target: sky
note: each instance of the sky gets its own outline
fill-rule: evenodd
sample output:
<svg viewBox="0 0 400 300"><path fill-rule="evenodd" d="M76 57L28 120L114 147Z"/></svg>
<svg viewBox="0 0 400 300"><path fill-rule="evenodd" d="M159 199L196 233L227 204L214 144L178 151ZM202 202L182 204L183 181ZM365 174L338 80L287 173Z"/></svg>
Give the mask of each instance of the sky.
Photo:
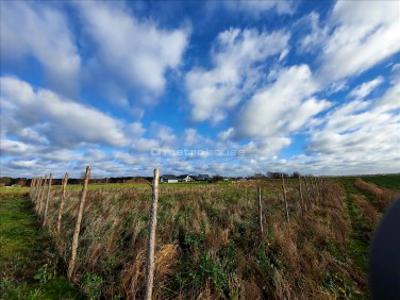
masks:
<svg viewBox="0 0 400 300"><path fill-rule="evenodd" d="M67 170L71 176L80 176L86 165L90 165L94 177L115 176L150 176L154 167L159 167L162 174L216 174L228 176L247 176L255 173L278 172L296 172L318 175L344 175L400 172L400 1L263 1L237 0L233 1L96 1L0 1L0 32L1 176L35 176L50 172L59 177Z"/></svg>

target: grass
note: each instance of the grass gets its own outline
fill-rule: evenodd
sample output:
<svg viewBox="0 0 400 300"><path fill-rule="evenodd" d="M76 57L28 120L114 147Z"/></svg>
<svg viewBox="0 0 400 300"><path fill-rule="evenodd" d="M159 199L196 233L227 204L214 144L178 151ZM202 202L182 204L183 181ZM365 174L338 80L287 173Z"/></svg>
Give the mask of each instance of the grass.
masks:
<svg viewBox="0 0 400 300"><path fill-rule="evenodd" d="M355 178L345 177L337 179L314 180L308 179L303 183L303 196L307 211L301 211L299 203L298 179L287 180L286 184L290 221L286 222L283 211L280 180L189 184L161 184L158 217L154 299L198 298L219 299L269 298L276 299L364 299L369 297L367 287L368 249L372 233L388 202L384 198L391 193L376 194L371 184L355 184ZM144 290L148 215L151 193L149 184L90 184L79 244L76 279L83 293L89 298L142 298ZM57 298L58 289L63 289L65 281L57 270L58 261L50 242L50 235L64 263L69 259L73 226L75 220L81 186L73 185L69 187L60 234L53 231L60 200L59 186L53 190L49 208L48 234L36 227L36 219L29 204L21 194L27 189L15 187L19 194L14 195L1 189L0 198L7 199L3 213L7 222L2 223L2 238L7 246L3 249L6 274L1 284L9 298ZM260 236L256 191L257 186L262 186L264 223L264 234ZM44 246L46 256L34 249ZM396 181L388 177L382 181L386 183ZM23 296L12 296L15 290Z"/></svg>
<svg viewBox="0 0 400 300"><path fill-rule="evenodd" d="M351 238L349 240L349 251L352 255L358 266L366 275L368 271L368 255L369 239L368 234L373 229L368 228L367 224L360 211L359 207L355 204L353 200L353 196L360 193L353 184L353 179L342 179L341 181L345 189L346 193L346 203L349 216L350 216L352 228Z"/></svg>
<svg viewBox="0 0 400 300"><path fill-rule="evenodd" d="M93 191L106 189L107 190L134 189L150 189L149 184L143 183L98 183L89 185L89 190ZM160 185L161 189L166 188L184 188L200 186L209 185L225 185L230 183L228 182L209 183L205 182L195 182L193 183L164 183ZM15 186L11 187L1 186L0 189L0 195L7 194L24 194L28 193L30 188L25 186ZM67 189L69 191L79 191L83 188L81 184L68 184ZM53 190L61 190L61 185L53 185Z"/></svg>
<svg viewBox="0 0 400 300"><path fill-rule="evenodd" d="M52 248L50 238L47 233L39 228L29 200L25 197L18 194L8 194L0 196L0 268L1 272L0 283L0 299L79 299L80 295L74 287L61 275L57 271L57 258L54 254L54 249Z"/></svg>
<svg viewBox="0 0 400 300"><path fill-rule="evenodd" d="M287 195L291 219L287 224L283 215L281 197L281 182L277 180L237 183L209 184L161 184L157 233L158 247L156 254L156 277L154 291L156 299L165 298L245 298L274 297L280 299L301 295L308 297L329 295L345 297L356 293L357 288L348 274L352 272L352 264L342 258L335 259L333 252L343 253L345 244L337 241L345 239L349 227L342 201L340 187L333 182L320 183L322 199L317 204L313 199L317 193L312 191L316 183L304 185L304 196L308 202L314 202L303 216L299 211L298 180L287 180ZM144 272L150 188L105 189L89 190L86 210L81 233L77 277L86 292L94 284L104 297L142 297L144 289ZM65 258L68 259L73 222L78 202L79 192L69 192L61 234L55 236ZM265 228L264 236L260 237L256 196L256 186L262 187ZM54 193L49 209L51 215L50 224L54 224L60 193ZM87 273L93 274L91 283L84 278ZM343 268L339 263L346 265L347 273L343 274Z"/></svg>
<svg viewBox="0 0 400 300"><path fill-rule="evenodd" d="M391 174L389 175L379 175L363 176L362 179L376 184L377 185L396 191L400 191L400 174Z"/></svg>

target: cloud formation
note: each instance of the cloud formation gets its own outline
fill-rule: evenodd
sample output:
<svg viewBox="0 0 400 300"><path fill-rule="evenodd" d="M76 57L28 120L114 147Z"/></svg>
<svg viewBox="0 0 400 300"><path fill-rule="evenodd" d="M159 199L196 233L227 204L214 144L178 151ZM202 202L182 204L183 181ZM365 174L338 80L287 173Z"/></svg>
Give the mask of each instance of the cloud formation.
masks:
<svg viewBox="0 0 400 300"><path fill-rule="evenodd" d="M233 108L256 86L262 75L262 63L271 56L279 54L286 49L289 38L289 34L283 31L270 32L261 32L255 29L249 29L241 30L236 28L232 28L220 33L211 52L211 59L213 67L209 69L198 67L194 68L187 73L186 78L186 88L188 93L189 101L193 106L191 112L192 118L196 121L201 121L210 120L217 123L226 117L226 110Z"/></svg>
<svg viewBox="0 0 400 300"><path fill-rule="evenodd" d="M338 80L361 73L384 60L400 50L400 36L398 33L400 26L399 10L400 9L398 1L337 1L325 25L321 25L317 24L319 19L314 11L311 16L313 26L310 34L305 37L302 45L304 49L311 50L314 46L320 50L319 54L320 66L319 75L324 82Z"/></svg>
<svg viewBox="0 0 400 300"><path fill-rule="evenodd" d="M139 20L126 6L112 3L105 3L86 1L78 3L77 7L88 35L96 45L96 54L93 63L97 69L103 66L116 77L116 81L121 81L131 88L142 88L157 95L164 91L166 84L166 72L177 68L180 64L189 40L190 32L189 28L169 29L163 29L150 19Z"/></svg>
<svg viewBox="0 0 400 300"><path fill-rule="evenodd" d="M163 173L205 173L244 176L257 172L278 171L324 174L348 174L399 171L400 94L399 39L399 3L395 1L351 1L323 2L311 12L309 4L289 1L240 1L174 2L172 8L161 12L157 5L138 2L71 2L65 3L1 2L0 18L1 50L0 82L1 126L0 139L2 175L22 176L42 174L51 170L59 177L66 170L79 177L85 164L92 164L94 176L118 176L151 175L152 167L161 166ZM211 19L209 7L215 10Z"/></svg>
<svg viewBox="0 0 400 300"><path fill-rule="evenodd" d="M81 63L81 59L65 15L57 8L45 4L25 1L1 1L0 6L1 15L0 22L0 51L1 55L0 59L4 62L8 60L19 61L33 56L43 66L46 76L52 87L67 93L72 93L76 91L77 87Z"/></svg>
<svg viewBox="0 0 400 300"><path fill-rule="evenodd" d="M71 100L63 97L47 89L35 89L28 83L13 77L0 77L1 93L2 114L6 117L3 120L3 131L17 136L21 139L25 138L24 133L27 129L36 134L45 137L49 144L61 146L69 148L81 143L96 143L117 146L125 145L126 140L121 129L121 124L115 119L94 108L88 107Z"/></svg>

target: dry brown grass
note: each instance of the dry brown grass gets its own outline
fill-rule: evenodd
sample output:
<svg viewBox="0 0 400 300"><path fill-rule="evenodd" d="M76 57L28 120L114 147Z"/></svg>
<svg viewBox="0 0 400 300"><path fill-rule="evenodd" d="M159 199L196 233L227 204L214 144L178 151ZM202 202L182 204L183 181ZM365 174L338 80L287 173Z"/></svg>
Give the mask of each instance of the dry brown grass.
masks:
<svg viewBox="0 0 400 300"><path fill-rule="evenodd" d="M159 207L154 298L159 299L331 299L346 297L345 285L356 291L360 284L353 279L361 277L350 258L346 257L346 244L352 227L344 203L344 190L332 181L307 179L304 185L303 193L306 210L301 212L297 180L290 180L286 183L290 220L286 223L282 203L280 181L265 181L217 185L196 185L178 188L161 185ZM82 280L84 272L102 277L101 288L103 297L110 298L118 296L129 299L138 299L143 296L144 286L148 213L151 196L150 189L125 189L108 191L89 191L82 228L77 266L77 278ZM55 232L55 216L58 208L59 192L54 192L49 211L49 229L54 236L61 255L68 261L72 231L78 204L79 192L69 192L66 201L61 234ZM260 238L256 197L256 186L262 186L263 191L264 235ZM374 221L376 216L365 203L361 205Z"/></svg>
<svg viewBox="0 0 400 300"><path fill-rule="evenodd" d="M377 225L382 216L382 213L381 213L368 201L363 196L359 195L353 195L352 198L353 202L359 207L364 218L368 223L369 228L375 228Z"/></svg>
<svg viewBox="0 0 400 300"><path fill-rule="evenodd" d="M384 188L379 187L373 183L367 182L361 179L362 178L357 178L354 183L354 185L358 188L371 194L377 201L378 207L381 211L385 209L392 201L396 194L392 191Z"/></svg>

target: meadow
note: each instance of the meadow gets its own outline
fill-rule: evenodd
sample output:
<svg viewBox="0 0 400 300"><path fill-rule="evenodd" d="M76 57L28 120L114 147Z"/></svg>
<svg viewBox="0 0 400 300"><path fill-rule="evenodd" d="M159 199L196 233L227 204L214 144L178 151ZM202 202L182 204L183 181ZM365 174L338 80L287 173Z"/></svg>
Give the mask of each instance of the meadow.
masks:
<svg viewBox="0 0 400 300"><path fill-rule="evenodd" d="M153 299L332 299L336 298L363 299L367 298L368 247L374 230L384 211L400 188L399 175L386 176L327 178L303 178L301 187L298 179L285 179L285 194L280 180L257 180L242 182L198 184L161 184L156 237L155 272ZM72 282L88 299L143 299L145 287L145 275L149 214L152 193L150 185L142 184L93 184L89 186L80 234L76 268ZM81 185L69 185L67 190L60 232L56 226L61 194L61 186L53 186L48 209L48 220L44 229L50 238L58 258L47 262L46 268L57 269L59 274L64 274L71 254L71 244L80 196ZM0 197L4 199L16 194L27 201L29 188L0 188ZM37 218L42 218L36 202ZM260 198L262 219L260 225L260 205Z"/></svg>

